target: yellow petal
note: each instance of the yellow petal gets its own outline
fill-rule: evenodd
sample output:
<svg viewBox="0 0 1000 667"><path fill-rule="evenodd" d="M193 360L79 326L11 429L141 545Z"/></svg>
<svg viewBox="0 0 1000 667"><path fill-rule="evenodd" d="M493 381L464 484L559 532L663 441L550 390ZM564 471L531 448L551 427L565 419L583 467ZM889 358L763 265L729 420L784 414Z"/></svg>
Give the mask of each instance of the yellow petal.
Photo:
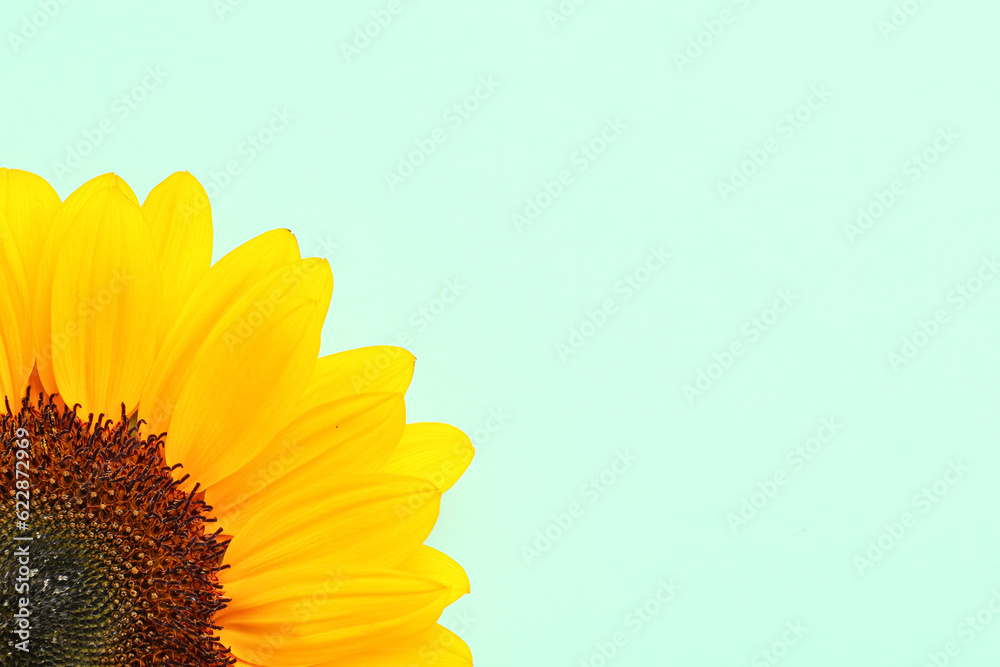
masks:
<svg viewBox="0 0 1000 667"><path fill-rule="evenodd" d="M51 323L52 363L57 387L68 405L82 404L81 414L102 413L113 418L120 417L123 402L128 413L138 404L139 394L156 352L162 287L149 230L138 205L116 187L106 187L94 193L71 220L64 235L52 282Z"/></svg>
<svg viewBox="0 0 1000 667"><path fill-rule="evenodd" d="M306 278L291 285L284 284L285 269L279 269L260 281L235 302L206 337L184 380L166 439L167 464L182 463L192 479L207 487L233 473L255 457L291 418L302 387L315 366L323 322L319 314L329 302L332 289L332 277L327 261L310 258L293 264Z"/></svg>
<svg viewBox="0 0 1000 667"><path fill-rule="evenodd" d="M211 210L207 193L194 176L187 172L176 172L160 183L150 192L142 206L142 210L148 221L154 242L164 287L164 299L161 309L165 323L172 325L184 304L211 266L213 234Z"/></svg>
<svg viewBox="0 0 1000 667"><path fill-rule="evenodd" d="M206 499L212 506L221 526L230 534L237 533L260 505L266 506L276 497L280 498L292 489L319 480L329 480L350 475L375 472L396 447L405 427L405 407L401 394L380 393L360 395L325 404L297 416L251 461L234 473L206 490Z"/></svg>
<svg viewBox="0 0 1000 667"><path fill-rule="evenodd" d="M210 268L194 291L164 340L144 389L140 406L140 417L148 421L144 432L158 434L168 430L170 419L176 408L182 382L196 353L200 349L209 333L220 321L236 300L261 278L300 259L297 243L293 235L286 229L278 229L260 235L231 251Z"/></svg>
<svg viewBox="0 0 1000 667"><path fill-rule="evenodd" d="M304 404L309 406L331 401L344 397L364 393L388 392L404 394L412 380L415 357L403 348L391 346L371 346L337 353L320 358L313 375L301 399Z"/></svg>
<svg viewBox="0 0 1000 667"><path fill-rule="evenodd" d="M342 657L361 651L375 650L419 634L434 625L446 605L448 587L431 579L400 572L338 571L331 568L325 584L322 580L300 579L301 573L293 570L277 572L267 581L255 581L226 591L239 607L224 612L219 621L223 628L219 637L241 659L274 667L293 667Z"/></svg>
<svg viewBox="0 0 1000 667"><path fill-rule="evenodd" d="M281 283L278 289L284 292L297 292L314 299L319 309L319 320L325 323L330 303L332 288L332 277L328 260L311 257L299 262L294 262L285 267L281 275ZM315 279L315 274L318 270L329 276L329 281Z"/></svg>
<svg viewBox="0 0 1000 667"><path fill-rule="evenodd" d="M30 327L25 326L28 320L29 296L24 266L19 249L5 215L0 211L0 390L15 410L23 397L33 366L33 343Z"/></svg>
<svg viewBox="0 0 1000 667"><path fill-rule="evenodd" d="M435 625L418 635L371 650L363 651L334 660L321 662L313 667L472 667L473 661L471 651L465 642L454 633L440 625Z"/></svg>
<svg viewBox="0 0 1000 667"><path fill-rule="evenodd" d="M30 172L14 169L0 168L0 213L5 214L10 228L11 235L19 249L25 264L29 294L34 292L35 278L40 256L46 239L51 230L51 224L61 201L57 193L45 179Z"/></svg>
<svg viewBox="0 0 1000 667"><path fill-rule="evenodd" d="M447 586L450 590L446 604L450 605L462 596L469 593L471 589L469 578L460 564L445 554L427 545L420 545L408 558L398 565L396 569L418 576L422 576Z"/></svg>
<svg viewBox="0 0 1000 667"><path fill-rule="evenodd" d="M225 581L236 581L287 563L295 563L308 568L314 561L348 567L393 568L407 558L426 538L437 519L440 503L440 491L427 481L409 477L377 474L345 478L331 483L320 478L303 485L260 509L234 537L227 550L225 560L232 567L224 573Z"/></svg>
<svg viewBox="0 0 1000 667"><path fill-rule="evenodd" d="M299 625L322 623L321 609L326 601L342 595L350 596L358 590L351 585L381 579L390 584L398 582L399 586L385 585L386 592L395 593L402 589L433 591L449 604L470 591L469 579L460 565L443 553L425 545L421 546L395 569L345 568L329 561L316 561L306 564L295 560L237 579L227 578L225 592L232 602L215 617L226 626L238 620L250 622L267 622L260 613L263 606L271 606L277 617L295 621Z"/></svg>
<svg viewBox="0 0 1000 667"><path fill-rule="evenodd" d="M405 417L405 406L401 399L412 377L414 357L404 349L390 346L374 346L339 353L320 358L297 405L297 414L286 428L253 461L207 490L207 496L221 522L236 530L253 510L251 506L263 500L258 492L309 462L309 469L301 471L304 475L321 474L332 477L374 472L394 449L401 432L400 416ZM364 380L364 386L354 390L351 379L355 375ZM390 394L398 396L400 400L391 400Z"/></svg>
<svg viewBox="0 0 1000 667"><path fill-rule="evenodd" d="M61 203L59 196L47 181L31 172L0 168L0 216L5 216L9 227L0 241L7 245L16 246L21 261L12 258L10 249L5 249L4 256L0 261L21 263L21 269L11 268L6 270L7 274L24 272L24 291L14 298L20 301L24 309L20 311L18 324L20 343L13 344L19 348L20 360L30 369L34 363L36 341L31 308L34 297L39 260L45 242L51 231L53 219ZM5 275L3 290L12 290L21 281L17 276ZM23 369L11 369L12 375L10 380L15 386L19 384ZM4 335L5 348L12 343L9 335ZM25 355L24 347L31 347L30 351Z"/></svg>
<svg viewBox="0 0 1000 667"><path fill-rule="evenodd" d="M381 468L382 473L409 475L429 480L443 492L451 488L469 466L474 455L474 448L468 436L454 426L439 423L427 422L407 425L399 444L394 452Z"/></svg>
<svg viewBox="0 0 1000 667"><path fill-rule="evenodd" d="M64 340L65 331L59 341L52 341L52 296L53 280L60 255L67 241L67 235L72 228L91 224L84 213L93 197L106 188L115 188L138 206L138 199L126 182L114 174L109 173L94 178L80 186L58 207L38 258L32 315L35 355L35 360L41 383L48 393L58 392L52 361L56 350Z"/></svg>

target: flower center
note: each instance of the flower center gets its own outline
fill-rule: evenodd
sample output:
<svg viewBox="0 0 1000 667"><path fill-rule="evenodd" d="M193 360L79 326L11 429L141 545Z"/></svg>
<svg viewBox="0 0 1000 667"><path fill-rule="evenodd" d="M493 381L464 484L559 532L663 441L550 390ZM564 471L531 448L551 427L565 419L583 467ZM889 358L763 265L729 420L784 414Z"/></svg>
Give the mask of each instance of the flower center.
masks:
<svg viewBox="0 0 1000 667"><path fill-rule="evenodd" d="M123 416L117 423L102 416L83 423L73 410L58 408L50 399L32 404L26 396L18 412L7 411L0 422L0 665L41 667L122 666L163 666L220 667L235 661L216 636L212 617L226 605L217 577L228 541L219 529L208 533L209 510L197 491L182 493L162 455L162 440L152 435L143 440Z"/></svg>

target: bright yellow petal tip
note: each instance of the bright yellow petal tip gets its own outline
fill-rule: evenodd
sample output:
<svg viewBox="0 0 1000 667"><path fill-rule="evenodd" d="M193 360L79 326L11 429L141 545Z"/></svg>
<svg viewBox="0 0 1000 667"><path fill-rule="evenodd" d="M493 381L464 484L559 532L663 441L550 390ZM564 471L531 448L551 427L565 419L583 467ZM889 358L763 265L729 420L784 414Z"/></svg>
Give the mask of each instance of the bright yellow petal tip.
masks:
<svg viewBox="0 0 1000 667"><path fill-rule="evenodd" d="M468 645L437 622L444 609L472 590L460 563L424 543L437 521L443 494L457 482L475 456L471 440L456 427L438 423L406 424L405 397L414 375L414 355L400 347L374 346L320 356L321 335L333 291L333 273L327 260L302 256L289 230L276 229L249 240L212 265L213 223L209 196L193 174L179 170L152 188L142 205L127 182L111 172L89 180L63 200L45 180L28 172L0 168L0 384L13 417L0 422L0 484L15 489L17 462L31 452L31 521L18 519L10 498L4 508L9 532L33 531L32 553L91 553L74 582L72 600L62 600L58 641L70 664L179 664L258 667L467 667L473 663ZM31 588L34 599L53 594L48 588Z"/></svg>

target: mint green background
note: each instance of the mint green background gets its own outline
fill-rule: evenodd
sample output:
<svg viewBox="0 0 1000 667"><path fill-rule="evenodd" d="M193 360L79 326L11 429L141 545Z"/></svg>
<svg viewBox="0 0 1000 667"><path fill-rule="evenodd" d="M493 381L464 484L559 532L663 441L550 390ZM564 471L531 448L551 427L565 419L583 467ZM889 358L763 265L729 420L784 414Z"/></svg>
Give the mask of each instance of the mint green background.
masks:
<svg viewBox="0 0 1000 667"><path fill-rule="evenodd" d="M261 231L281 226L294 230L304 253L330 257L336 281L323 352L396 341L406 331L419 362L407 400L408 420L453 422L475 438L478 457L446 499L431 542L465 565L474 590L441 617L470 643L478 665L602 665L596 645L623 631L626 641L607 665L922 665L951 640L959 652L948 664L993 665L1000 650L1000 618L971 633L958 626L1000 590L998 401L1000 281L988 282L960 311L948 295L997 252L998 99L995 93L997 5L981 1L925 2L899 30L885 36L877 25L894 13L892 2L651 2L591 0L553 28L545 16L559 0L484 3L400 0L402 11L349 63L340 48L387 0L330 3L245 1L223 14L209 0L177 6L70 1L18 49L10 42L41 5L16 0L0 5L0 164L39 172L64 196L93 175L116 170L143 196L170 172L187 168L206 184L233 159L241 170L213 199L216 258ZM534 224L518 232L510 218L565 168L575 179ZM843 227L897 178L907 187L883 217L851 244ZM447 139L403 184L391 191L383 175L437 127ZM629 127L584 173L574 171L573 154L615 116ZM779 149L724 203L716 184L771 137ZM855 559L907 510L917 518L880 561L860 574ZM902 165L949 125L960 138L914 183ZM909 363L894 369L888 357L940 308L949 319ZM785 457L832 415L844 429L799 471ZM563 360L556 348L608 298L617 309L579 351ZM693 403L682 391L736 340L746 351ZM53 165L106 118L115 127L79 166L58 178ZM735 533L726 517L778 472L787 483ZM456 129L442 115L490 75L501 87ZM644 262L650 245L673 255L628 301L615 285ZM293 122L251 161L239 145L266 126L275 107L294 114ZM679 71L674 57L725 9L732 20L696 60ZM576 501L582 508L573 524L530 564L522 550ZM625 617L672 577L681 591L638 631ZM754 342L741 329L769 306L781 288L799 300ZM970 468L925 515L912 498L944 475L951 460ZM581 489L626 450L639 460L594 502ZM776 126L822 84L833 94L789 139ZM140 83L148 66L168 74L124 119L114 101ZM450 279L468 288L423 330L412 317L432 304ZM760 656L797 620L807 633L774 664ZM485 430L492 409L510 416L493 434Z"/></svg>

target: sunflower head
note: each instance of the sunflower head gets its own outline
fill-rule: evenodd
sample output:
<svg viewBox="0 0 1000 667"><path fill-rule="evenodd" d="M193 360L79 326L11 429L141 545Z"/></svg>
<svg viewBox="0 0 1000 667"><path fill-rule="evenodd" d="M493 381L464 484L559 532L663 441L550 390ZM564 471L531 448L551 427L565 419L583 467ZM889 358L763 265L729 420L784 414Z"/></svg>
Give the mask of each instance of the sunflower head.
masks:
<svg viewBox="0 0 1000 667"><path fill-rule="evenodd" d="M300 256L293 234L283 229L261 234L212 264L212 214L205 191L192 175L179 171L154 188L142 204L128 185L112 173L90 180L63 201L43 179L27 172L0 169L0 388L8 401L0 423L0 509L6 537L0 548L0 665L71 665L304 667L382 665L472 665L464 642L436 623L443 609L469 590L468 578L456 561L423 544L437 518L441 496L465 472L474 451L463 432L440 423L405 424L404 395L412 378L414 357L400 348L380 346L320 356L318 347L334 284L328 262Z"/></svg>

